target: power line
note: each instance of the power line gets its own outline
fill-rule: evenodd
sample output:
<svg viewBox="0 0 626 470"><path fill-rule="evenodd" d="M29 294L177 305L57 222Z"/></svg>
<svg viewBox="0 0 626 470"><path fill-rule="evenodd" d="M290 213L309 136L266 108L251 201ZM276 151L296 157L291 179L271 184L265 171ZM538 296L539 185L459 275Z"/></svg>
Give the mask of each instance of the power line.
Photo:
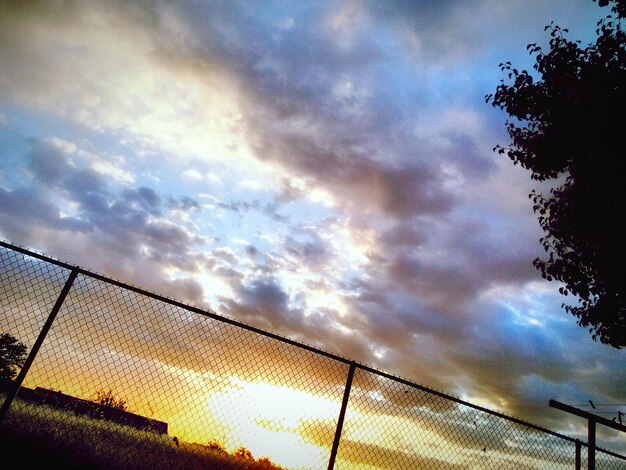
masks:
<svg viewBox="0 0 626 470"><path fill-rule="evenodd" d="M602 406L626 406L626 403L605 404L601 404L593 403L593 405L589 404L584 404L570 405L568 406L583 407L590 407L597 406L595 407Z"/></svg>

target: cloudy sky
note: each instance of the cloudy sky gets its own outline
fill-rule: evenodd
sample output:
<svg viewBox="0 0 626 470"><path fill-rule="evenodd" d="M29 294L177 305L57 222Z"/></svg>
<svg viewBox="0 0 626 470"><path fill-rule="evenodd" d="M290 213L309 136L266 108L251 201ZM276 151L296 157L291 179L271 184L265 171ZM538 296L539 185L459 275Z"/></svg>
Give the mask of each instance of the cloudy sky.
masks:
<svg viewBox="0 0 626 470"><path fill-rule="evenodd" d="M593 40L596 20L606 13L590 0L292 1L6 1L0 1L0 238L241 321L322 348L491 408L582 437L585 422L547 408L550 397L568 403L625 403L624 353L594 342L562 308L557 283L542 282L531 261L541 254L541 233L527 196L532 187L528 174L491 150L494 145L507 143L503 115L483 101L503 77L497 65L507 59L525 69L533 64L525 45L548 42L543 27L553 19L585 43ZM626 439L606 431L603 444L624 451Z"/></svg>

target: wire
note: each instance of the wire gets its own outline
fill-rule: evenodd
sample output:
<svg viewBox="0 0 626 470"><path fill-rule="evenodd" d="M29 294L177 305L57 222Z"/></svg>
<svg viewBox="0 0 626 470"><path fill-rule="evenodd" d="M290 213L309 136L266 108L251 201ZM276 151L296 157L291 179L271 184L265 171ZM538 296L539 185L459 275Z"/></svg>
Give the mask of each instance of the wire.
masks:
<svg viewBox="0 0 626 470"><path fill-rule="evenodd" d="M599 406L626 406L626 403L605 404L598 404L594 403L593 406L598 407ZM568 406L579 407L592 407L592 405L591 404L578 404L576 405L570 405Z"/></svg>

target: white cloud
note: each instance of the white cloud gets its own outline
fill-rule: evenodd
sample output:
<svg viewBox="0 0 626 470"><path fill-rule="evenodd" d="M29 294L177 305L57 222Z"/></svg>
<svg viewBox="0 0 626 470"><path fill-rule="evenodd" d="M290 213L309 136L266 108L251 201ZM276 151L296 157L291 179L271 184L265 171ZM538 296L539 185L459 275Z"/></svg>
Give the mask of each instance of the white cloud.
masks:
<svg viewBox="0 0 626 470"><path fill-rule="evenodd" d="M289 17L282 20L279 24L279 29L284 30L290 30L294 28L295 24L295 22L293 18Z"/></svg>
<svg viewBox="0 0 626 470"><path fill-rule="evenodd" d="M189 180L199 182L199 181L203 181L205 177L201 173L194 169L188 169L182 172L183 177Z"/></svg>
<svg viewBox="0 0 626 470"><path fill-rule="evenodd" d="M237 186L245 190L258 191L263 189L265 185L259 180L242 180L237 183Z"/></svg>
<svg viewBox="0 0 626 470"><path fill-rule="evenodd" d="M57 148L68 154L75 153L78 149L75 143L56 137L51 137L46 140L52 144Z"/></svg>
<svg viewBox="0 0 626 470"><path fill-rule="evenodd" d="M223 181L221 179L216 173L209 171L205 176L206 180L216 184L222 185L223 183Z"/></svg>
<svg viewBox="0 0 626 470"><path fill-rule="evenodd" d="M117 163L119 163L121 159L117 158L118 162L102 160L94 162L91 167L96 171L101 174L109 176L121 183L131 184L135 184L135 177L129 172L120 167Z"/></svg>
<svg viewBox="0 0 626 470"><path fill-rule="evenodd" d="M17 59L11 59L12 54L0 54L0 67L3 71L0 96L37 109L49 111L100 132L115 131L120 139L135 147L138 153L145 149L160 150L161 156L175 155L177 159L198 158L221 161L237 165L239 160L247 157L244 150L237 150L240 138L236 134L239 97L236 78L225 68L199 57L184 58L187 38L167 37L168 33L146 20L150 15L127 3L117 4L118 8L110 8L96 2L81 2L72 9L62 10L54 4L47 4L42 11L25 9L21 14L6 8L0 20L0 41L4 48L16 51ZM151 5L154 15L159 15L159 3ZM165 51L162 46L165 42L172 49ZM82 44L79 49L72 44Z"/></svg>

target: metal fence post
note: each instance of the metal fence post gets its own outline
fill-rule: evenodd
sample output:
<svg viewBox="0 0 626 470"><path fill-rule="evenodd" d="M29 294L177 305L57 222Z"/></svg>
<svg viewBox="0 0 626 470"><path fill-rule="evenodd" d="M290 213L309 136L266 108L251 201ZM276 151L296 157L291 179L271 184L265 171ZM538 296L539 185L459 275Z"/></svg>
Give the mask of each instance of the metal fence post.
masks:
<svg viewBox="0 0 626 470"><path fill-rule="evenodd" d="M37 339L25 361L16 379L8 393L0 410L0 424L2 423L23 382L23 381L29 370L62 305L78 274L78 269L76 266L71 272L65 284L42 329L39 334Z"/></svg>
<svg viewBox="0 0 626 470"><path fill-rule="evenodd" d="M588 423L588 470L595 470L595 449L596 445L595 444L596 438L595 433L596 435L596 422L593 420L589 420Z"/></svg>
<svg viewBox="0 0 626 470"><path fill-rule="evenodd" d="M354 361L351 361L345 389L339 416L334 440L331 452L328 466L328 470L333 470L342 431L343 424L349 398L352 382L354 376L356 365Z"/></svg>
<svg viewBox="0 0 626 470"><path fill-rule="evenodd" d="M550 400L549 403L550 406L586 419L588 420L588 440L587 444L588 448L588 470L595 470L596 435L596 423L624 432L626 432L626 427L625 425L579 409L575 407L554 400Z"/></svg>
<svg viewBox="0 0 626 470"><path fill-rule="evenodd" d="M575 443L575 470L581 470L581 441L577 439Z"/></svg>

